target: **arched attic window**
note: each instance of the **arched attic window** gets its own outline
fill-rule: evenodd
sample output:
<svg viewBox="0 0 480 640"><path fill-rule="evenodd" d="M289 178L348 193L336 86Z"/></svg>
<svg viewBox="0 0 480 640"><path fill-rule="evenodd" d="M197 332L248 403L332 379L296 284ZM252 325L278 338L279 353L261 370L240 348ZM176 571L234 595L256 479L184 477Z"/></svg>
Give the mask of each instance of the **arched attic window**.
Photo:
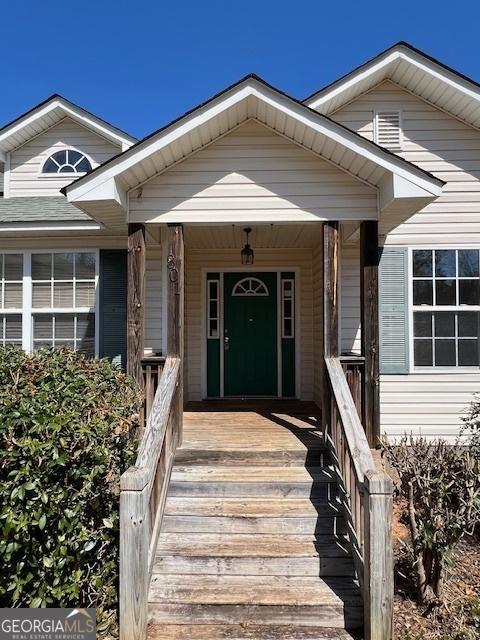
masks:
<svg viewBox="0 0 480 640"><path fill-rule="evenodd" d="M240 297L245 296L260 296L264 297L269 295L268 289L264 283L260 280L256 278L249 277L241 280L236 284L231 295Z"/></svg>
<svg viewBox="0 0 480 640"><path fill-rule="evenodd" d="M42 173L45 174L81 174L86 173L92 170L92 165L86 156L80 152L72 149L68 149L55 152L48 158L43 166Z"/></svg>

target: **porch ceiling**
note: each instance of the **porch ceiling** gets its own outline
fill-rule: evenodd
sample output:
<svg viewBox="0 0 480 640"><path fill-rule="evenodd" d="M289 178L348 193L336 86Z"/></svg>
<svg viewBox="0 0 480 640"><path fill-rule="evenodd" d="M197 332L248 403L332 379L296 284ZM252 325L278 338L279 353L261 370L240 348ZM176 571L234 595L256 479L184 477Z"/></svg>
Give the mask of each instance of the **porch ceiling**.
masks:
<svg viewBox="0 0 480 640"><path fill-rule="evenodd" d="M87 175L79 179L64 189L69 200L96 219L103 222L99 209L100 203L109 203L111 210L123 210L123 216L128 210L128 192L210 144L249 119L253 119L268 127L273 131L342 169L362 181L378 189L383 210L400 200L405 211L416 211L420 202L424 205L440 195L443 182L435 177L287 96L256 77L249 76L188 114L148 137ZM170 214L167 222L174 222Z"/></svg>
<svg viewBox="0 0 480 640"><path fill-rule="evenodd" d="M252 226L252 231L249 238L250 243L254 249L307 248L312 248L319 245L321 238L321 224L315 225L260 225ZM244 225L223 225L221 226L189 226L185 228L185 243L188 249L210 250L241 249L245 243Z"/></svg>

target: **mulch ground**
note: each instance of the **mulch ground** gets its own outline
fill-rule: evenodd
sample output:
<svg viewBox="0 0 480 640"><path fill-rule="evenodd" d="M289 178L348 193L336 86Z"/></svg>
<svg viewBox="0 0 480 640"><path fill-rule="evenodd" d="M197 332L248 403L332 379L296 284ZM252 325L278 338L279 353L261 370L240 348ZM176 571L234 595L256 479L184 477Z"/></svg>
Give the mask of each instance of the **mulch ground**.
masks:
<svg viewBox="0 0 480 640"><path fill-rule="evenodd" d="M408 545L409 533L404 521L404 504L397 500L394 507L393 533L395 544L395 587L394 616L395 636L396 640L473 640L480 639L480 532L462 539L453 553L453 563L448 573L445 585L444 605L429 611L423 610L416 605L416 598L413 569Z"/></svg>

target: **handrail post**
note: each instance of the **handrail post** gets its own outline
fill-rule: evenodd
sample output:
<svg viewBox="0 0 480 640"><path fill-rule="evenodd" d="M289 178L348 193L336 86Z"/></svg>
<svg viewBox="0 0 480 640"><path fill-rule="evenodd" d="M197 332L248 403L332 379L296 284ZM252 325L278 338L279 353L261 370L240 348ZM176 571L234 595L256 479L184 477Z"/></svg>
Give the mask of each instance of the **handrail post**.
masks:
<svg viewBox="0 0 480 640"><path fill-rule="evenodd" d="M365 640L391 640L393 636L393 601L394 589L393 566L392 531L393 486L392 481L386 473L376 470L368 470L364 478L365 496L364 551L364 618Z"/></svg>
<svg viewBox="0 0 480 640"><path fill-rule="evenodd" d="M120 547L119 580L119 618L120 640L145 640L147 629L147 604L149 583L148 568L149 541L148 496L148 485L140 491L134 490L121 490L120 497ZM129 474L136 474L137 470L133 468L125 472Z"/></svg>

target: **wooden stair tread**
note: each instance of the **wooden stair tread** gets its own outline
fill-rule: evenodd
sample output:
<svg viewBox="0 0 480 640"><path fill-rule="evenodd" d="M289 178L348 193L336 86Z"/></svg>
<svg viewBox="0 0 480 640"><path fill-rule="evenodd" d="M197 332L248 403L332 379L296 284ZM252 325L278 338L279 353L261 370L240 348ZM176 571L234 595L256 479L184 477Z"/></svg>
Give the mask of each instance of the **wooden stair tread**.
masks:
<svg viewBox="0 0 480 640"><path fill-rule="evenodd" d="M185 497L176 497L168 496L166 504L165 515L196 515L203 516L207 515L216 516L251 518L256 517L272 517L291 518L313 516L320 518L328 518L340 515L340 508L338 504L312 501L308 498L247 498L224 498L220 500L218 498L200 497L191 498Z"/></svg>
<svg viewBox="0 0 480 640"><path fill-rule="evenodd" d="M354 640L347 630L316 627L304 627L284 625L223 625L219 624L215 625L187 624L182 625L168 624L150 624L148 630L148 640Z"/></svg>
<svg viewBox="0 0 480 640"><path fill-rule="evenodd" d="M200 556L247 556L286 557L293 556L297 557L314 556L343 557L349 556L350 552L348 543L342 539L329 535L323 540L321 536L309 535L284 535L262 534L258 535L244 534L179 533L169 533L161 532L156 552L158 556L171 555Z"/></svg>
<svg viewBox="0 0 480 640"><path fill-rule="evenodd" d="M328 584L322 578L276 576L180 575L161 575L155 574L150 585L149 603L161 602L166 603L220 605L218 604L267 605L319 606L327 604L344 606L348 603L357 605L361 600L358 587L352 578L331 578Z"/></svg>
<svg viewBox="0 0 480 640"><path fill-rule="evenodd" d="M223 482L227 483L240 482L261 482L272 483L289 482L293 483L334 482L336 478L334 471L327 467L312 467L308 469L300 466L290 467L240 466L219 465L218 466L198 465L190 466L174 466L171 478L172 482Z"/></svg>

